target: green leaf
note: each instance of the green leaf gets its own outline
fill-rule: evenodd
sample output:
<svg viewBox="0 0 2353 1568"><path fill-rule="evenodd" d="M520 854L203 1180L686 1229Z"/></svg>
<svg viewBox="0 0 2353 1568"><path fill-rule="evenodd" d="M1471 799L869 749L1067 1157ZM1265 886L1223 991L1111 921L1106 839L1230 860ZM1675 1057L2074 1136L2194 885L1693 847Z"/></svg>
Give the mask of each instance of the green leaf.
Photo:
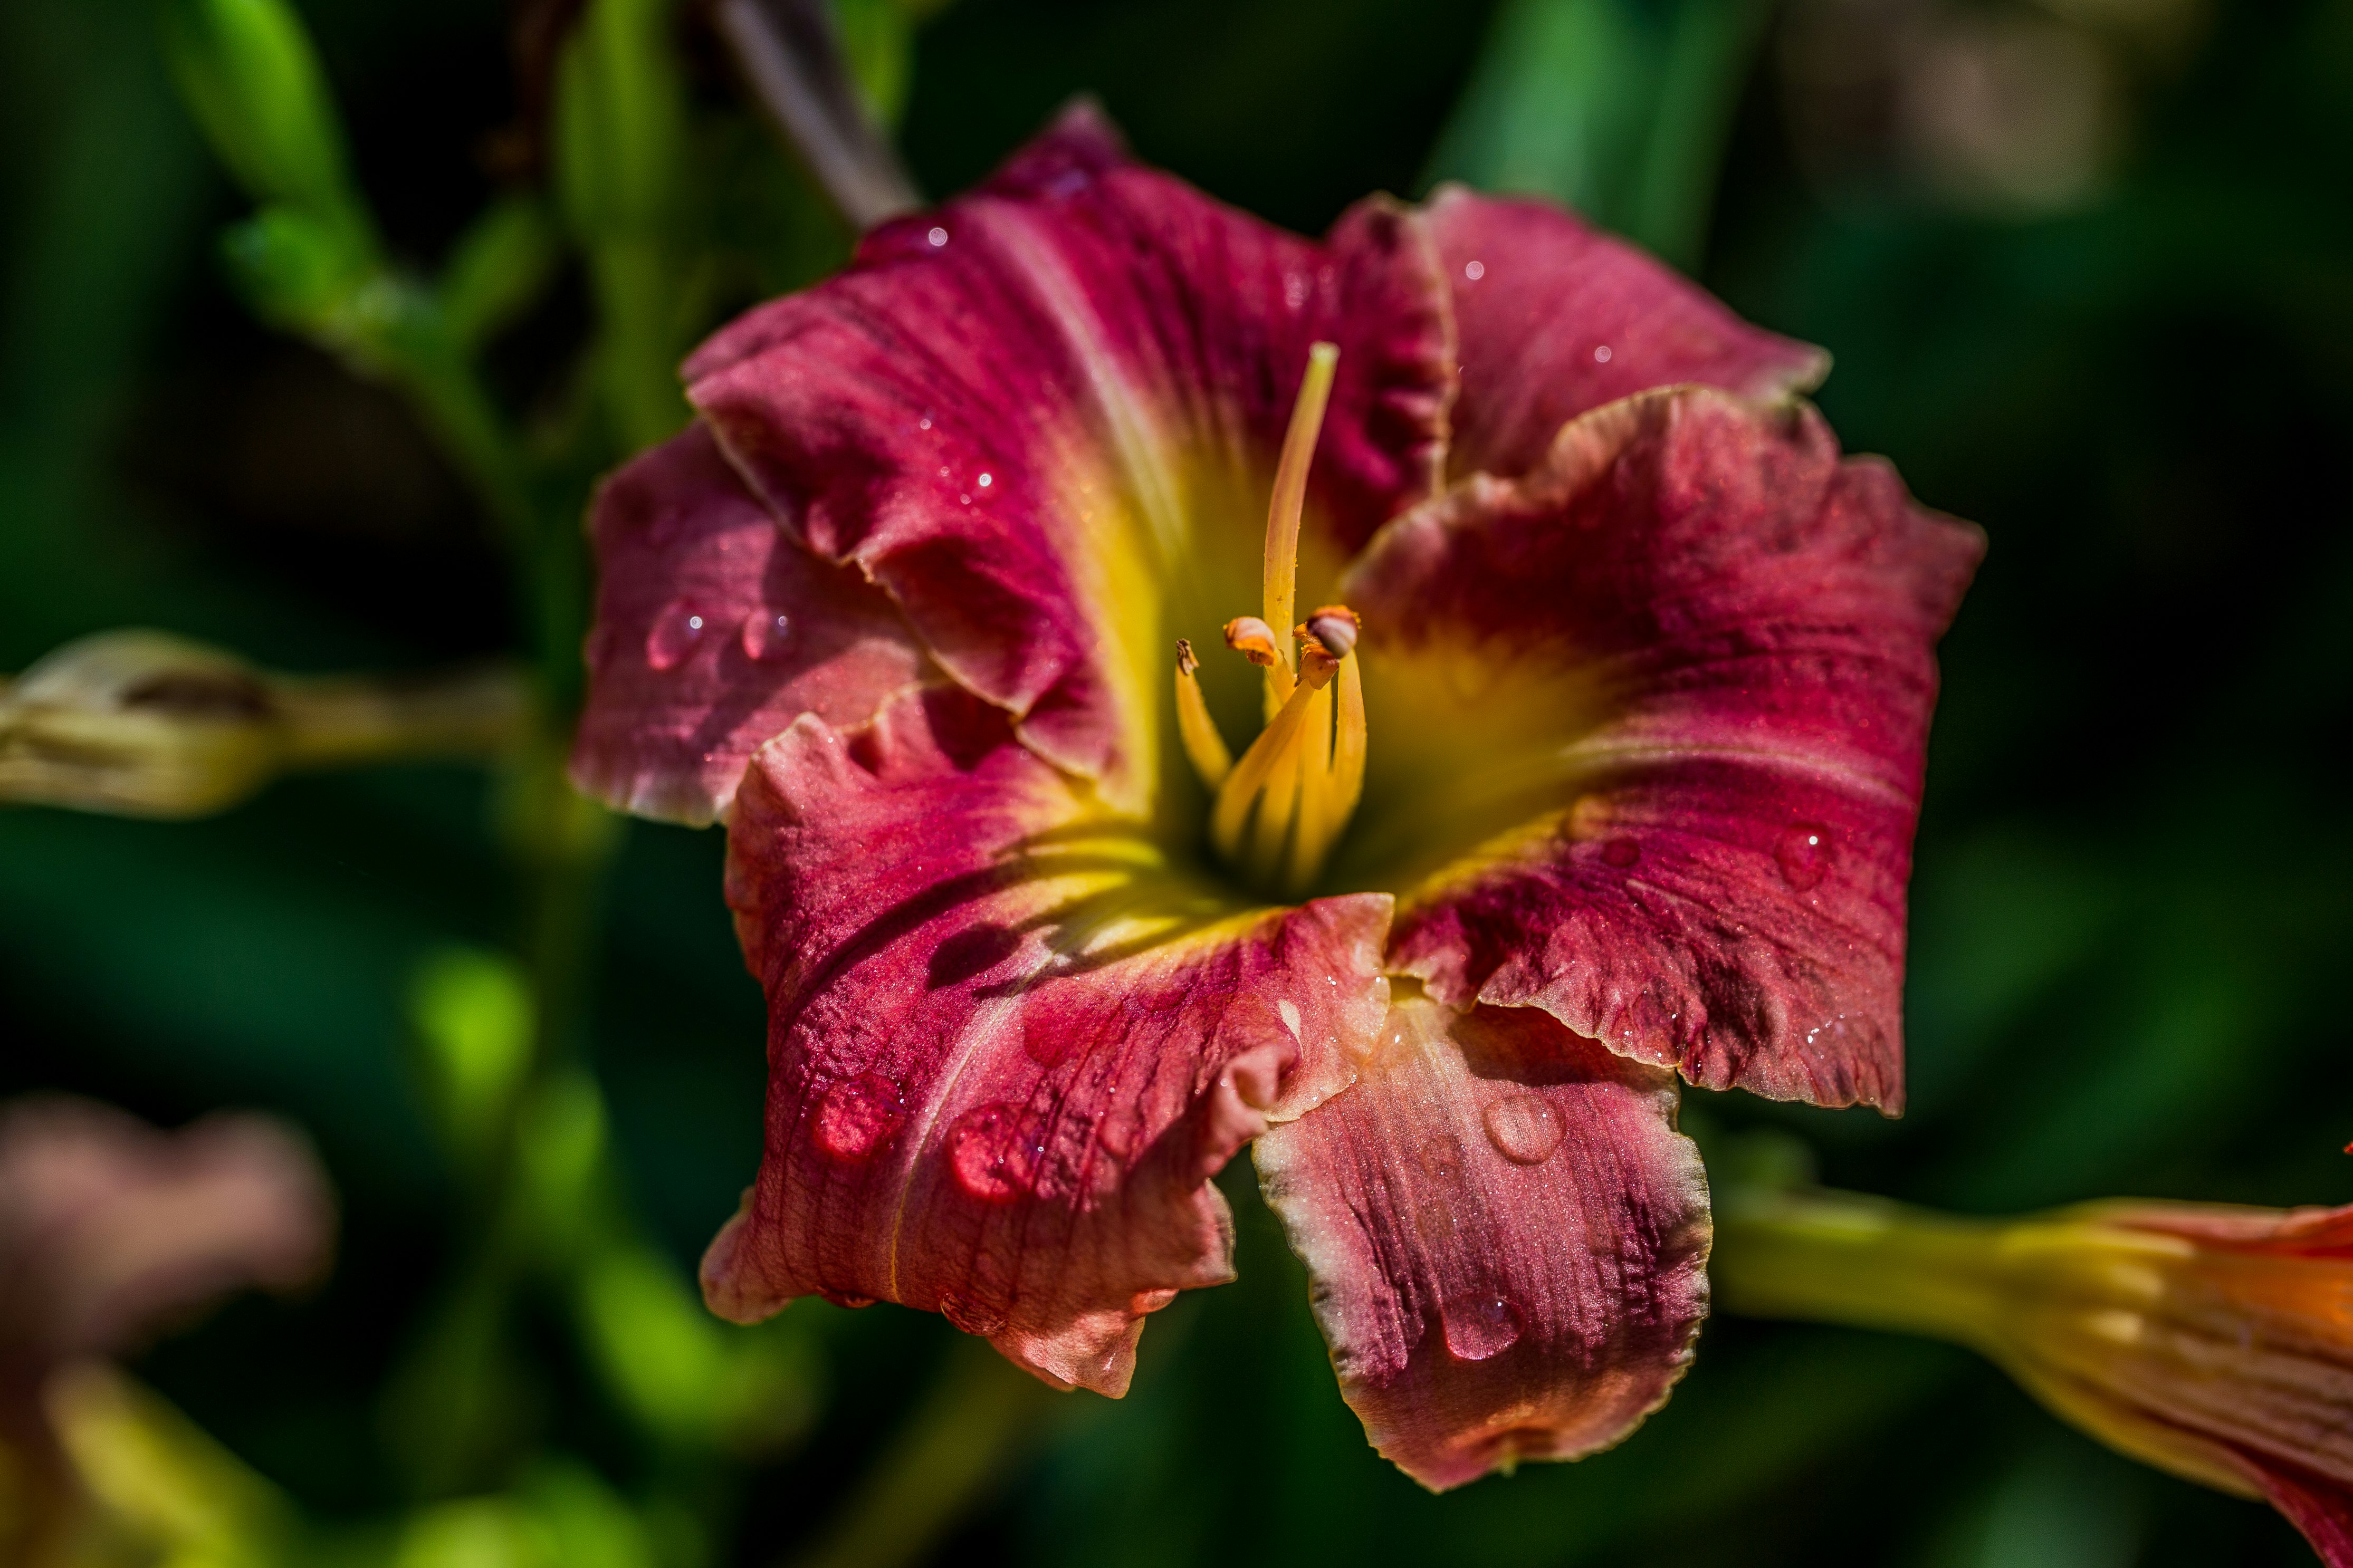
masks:
<svg viewBox="0 0 2353 1568"><path fill-rule="evenodd" d="M1763 37L1771 0L1506 0L1467 89L1434 154L1430 177L1460 179L1484 189L1553 196L1687 268L1698 261L1735 112Z"/></svg>
<svg viewBox="0 0 2353 1568"><path fill-rule="evenodd" d="M633 450L667 437L683 423L687 413L673 368L693 323L681 319L681 302L688 294L681 230L687 183L685 98L672 42L670 0L595 0L566 44L557 69L553 148L555 181L567 222L587 255L600 317L600 369L607 412L624 446Z"/></svg>
<svg viewBox="0 0 2353 1568"><path fill-rule="evenodd" d="M561 260L561 240L544 204L535 198L517 196L497 202L478 217L458 242L439 281L438 293L446 328L461 349L471 351L509 323L538 297Z"/></svg>
<svg viewBox="0 0 2353 1568"><path fill-rule="evenodd" d="M352 226L362 239L369 230L350 179L343 128L314 50L301 20L283 0L169 0L164 12L167 47L185 97L210 142L244 188L258 201L290 204L317 218Z"/></svg>
<svg viewBox="0 0 2353 1568"><path fill-rule="evenodd" d="M408 1010L431 1100L446 1137L462 1157L478 1166L487 1161L530 1066L535 1029L535 1010L526 974L510 958L480 950L452 947L429 954L419 965L409 990Z"/></svg>

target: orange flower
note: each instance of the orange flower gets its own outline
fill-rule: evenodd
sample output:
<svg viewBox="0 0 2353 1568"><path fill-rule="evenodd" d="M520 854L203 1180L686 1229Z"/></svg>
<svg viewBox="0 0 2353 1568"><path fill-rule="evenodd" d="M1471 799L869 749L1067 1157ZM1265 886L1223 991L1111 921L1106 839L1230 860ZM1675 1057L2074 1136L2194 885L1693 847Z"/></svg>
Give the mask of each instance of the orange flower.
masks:
<svg viewBox="0 0 2353 1568"><path fill-rule="evenodd" d="M2278 1210L2134 1201L2104 1202L2009 1222L1964 1221L1840 1194L1777 1194L1722 1205L1713 1275L1725 1308L1762 1315L1814 1318L1930 1334L1979 1349L2053 1411L2114 1447L2175 1474L2240 1496L2265 1498L2303 1531L2331 1568L2353 1564L2353 1207Z"/></svg>

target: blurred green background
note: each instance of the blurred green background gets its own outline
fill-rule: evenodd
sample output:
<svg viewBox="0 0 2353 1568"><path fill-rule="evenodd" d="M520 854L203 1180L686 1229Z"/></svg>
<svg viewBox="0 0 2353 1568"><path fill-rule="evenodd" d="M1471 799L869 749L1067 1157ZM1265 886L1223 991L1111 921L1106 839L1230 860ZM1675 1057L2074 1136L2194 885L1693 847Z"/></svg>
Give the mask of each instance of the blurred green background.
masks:
<svg viewBox="0 0 2353 1568"><path fill-rule="evenodd" d="M2286 1205L2353 1200L2353 1035L2341 1010L2353 922L2353 547L2343 475L2353 388L2353 0L964 0L932 16L872 0L842 17L920 184L941 195L977 178L1075 90L1098 93L1145 156L1276 221L1314 231L1370 188L1418 195L1440 175L1560 195L1687 266L1746 315L1836 354L1821 403L1850 449L1889 454L1924 501L1985 524L1992 552L1949 641L1914 892L1909 1114L1899 1122L1694 1093L1686 1114L1706 1139L1768 1126L1807 1140L1835 1184L1987 1214L2123 1193ZM998 1464L927 1550L943 1561L1048 1563L1888 1563L1955 1568L2305 1563L2309 1552L2269 1512L2143 1470L2065 1431L1966 1353L1894 1338L1716 1319L1676 1399L1617 1451L1430 1499L1372 1454L1333 1386L1293 1265L1238 1162L1241 1283L1188 1296L1154 1321L1131 1397L1033 1402L990 1385L936 1318L803 1303L762 1337L704 1342L663 1314L758 1160L764 1016L718 899L720 837L628 823L600 900L583 1039L604 1098L542 1105L551 1147L610 1143L596 1201L643 1226L665 1258L602 1252L574 1298L519 1289L465 1383L480 1454L438 1468L418 1346L463 1314L443 1286L469 1243L465 1169L418 1037L495 1008L522 924L492 776L427 766L289 781L225 817L185 826L0 810L0 1093L64 1088L172 1123L229 1104L276 1110L314 1135L346 1205L338 1271L311 1300L241 1300L141 1361L139 1373L322 1520L385 1520L417 1501L593 1475L639 1510L655 1557L890 1562L893 1546L827 1534L842 1501L940 1398ZM491 519L401 397L252 317L224 266L220 231L249 212L181 103L146 0L9 0L0 26L0 670L100 627L148 623L214 640L280 669L411 668L532 645ZM387 256L437 268L487 203L537 188L548 75L525 40L567 8L468 0L310 0L311 24ZM663 25L691 115L698 279L683 336L833 263L847 239L745 109L708 27L687 8ZM601 285L562 258L484 355L485 381L576 489L628 437L566 435ZM750 1388L770 1427L712 1462L663 1395L701 1377ZM499 1562L412 1536L404 1562ZM658 1363L617 1371L597 1346L618 1340Z"/></svg>

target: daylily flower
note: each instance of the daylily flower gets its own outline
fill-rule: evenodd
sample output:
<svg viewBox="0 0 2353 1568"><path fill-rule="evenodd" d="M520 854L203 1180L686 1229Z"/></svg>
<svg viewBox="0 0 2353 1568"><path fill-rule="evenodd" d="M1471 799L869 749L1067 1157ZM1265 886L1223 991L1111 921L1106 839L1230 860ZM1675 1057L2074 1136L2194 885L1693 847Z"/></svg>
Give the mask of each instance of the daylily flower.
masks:
<svg viewBox="0 0 2353 1568"><path fill-rule="evenodd" d="M2353 1207L2286 1210L2113 1200L2005 1222L1955 1218L1842 1193L1747 1194L1725 1216L1721 1280L1730 1307L1742 1311L1848 1322L1934 1335L1979 1349L2053 1411L2117 1449L2170 1472L2239 1496L2265 1498L2300 1529L2330 1568L2353 1566Z"/></svg>
<svg viewBox="0 0 2353 1568"><path fill-rule="evenodd" d="M1612 1443L1667 1394L1704 1312L1709 1219L1701 1163L1676 1128L1677 1079L1825 1103L1899 1106L1904 894L1939 635L1979 553L1975 531L1917 510L1884 464L1847 460L1798 392L1824 374L1820 353L1750 328L1643 257L1551 207L1446 190L1422 208L1368 199L1317 243L1271 228L1126 159L1111 130L1080 108L962 200L872 230L846 274L742 317L686 364L697 425L610 479L593 517L604 578L575 779L629 810L729 826L727 897L771 1011L767 1151L757 1183L704 1260L707 1300L745 1321L807 1294L934 1309L1053 1384L1124 1392L1145 1318L1182 1290L1230 1279L1230 1215L1211 1179L1245 1144L1301 1258L1345 1393L1382 1452L1433 1488Z"/></svg>

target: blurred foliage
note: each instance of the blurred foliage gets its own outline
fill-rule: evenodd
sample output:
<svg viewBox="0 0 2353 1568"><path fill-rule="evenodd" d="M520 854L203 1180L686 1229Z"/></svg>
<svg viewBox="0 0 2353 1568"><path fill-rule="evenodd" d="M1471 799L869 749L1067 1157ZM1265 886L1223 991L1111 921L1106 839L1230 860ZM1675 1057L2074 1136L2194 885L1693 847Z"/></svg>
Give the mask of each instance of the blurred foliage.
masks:
<svg viewBox="0 0 2353 1568"><path fill-rule="evenodd" d="M2156 0L1892 3L1890 132L1813 66L1862 24L1797 0L1522 0L1453 8L1398 0L970 0L951 9L841 0L844 47L929 191L975 179L1075 89L1096 90L1148 157L1284 223L1318 228L1363 191L1450 176L1563 195L1699 271L1745 313L1838 355L1821 402L1851 448L1889 454L1924 500L1985 523L1993 552L1951 638L1915 885L1910 1112L1901 1122L1694 1094L1686 1115L1711 1147L1764 1128L1805 1140L1834 1183L1985 1213L2121 1192L2285 1204L2352 1198L2353 1063L2336 999L2353 866L2337 756L2353 747L2353 531L2324 468L2353 414L2353 3L2267 0L2143 27ZM87 1427L153 1531L216 1528L173 1500L186 1473L235 1474L241 1519L308 1518L324 1558L415 1565L890 1560L945 1528L957 1560L1143 1564L1326 1557L1568 1563L2221 1564L2310 1560L2269 1513L2140 1470L2057 1428L1987 1366L1923 1342L1716 1320L1675 1400L1616 1452L1430 1499L1377 1459L1336 1394L1281 1237L1237 1168L1240 1284L1187 1297L1154 1321L1130 1399L1032 1402L970 1370L938 1319L806 1303L756 1331L702 1313L690 1270L758 1159L764 1018L717 897L719 841L558 805L553 740L499 774L424 765L286 782L226 817L183 826L15 810L0 819L0 1091L69 1087L171 1123L223 1103L276 1108L313 1130L346 1198L345 1261L315 1300L240 1302L142 1362L138 1384L91 1384ZM689 9L594 0L543 61L491 0L304 0L298 28L264 1L94 0L19 0L0 12L0 669L99 626L149 623L229 646L274 668L408 668L522 647L557 711L577 675L581 507L596 473L684 417L669 365L726 313L835 265L847 238L753 115ZM2096 167L2025 204L1966 199L1935 168L2005 168L2023 115L1930 90L1988 27L2061 51L1993 50L2031 88L2062 55L2115 85ZM987 1500L961 1523L909 1505L955 1484ZM835 1506L860 1496L908 1530L862 1534Z"/></svg>

